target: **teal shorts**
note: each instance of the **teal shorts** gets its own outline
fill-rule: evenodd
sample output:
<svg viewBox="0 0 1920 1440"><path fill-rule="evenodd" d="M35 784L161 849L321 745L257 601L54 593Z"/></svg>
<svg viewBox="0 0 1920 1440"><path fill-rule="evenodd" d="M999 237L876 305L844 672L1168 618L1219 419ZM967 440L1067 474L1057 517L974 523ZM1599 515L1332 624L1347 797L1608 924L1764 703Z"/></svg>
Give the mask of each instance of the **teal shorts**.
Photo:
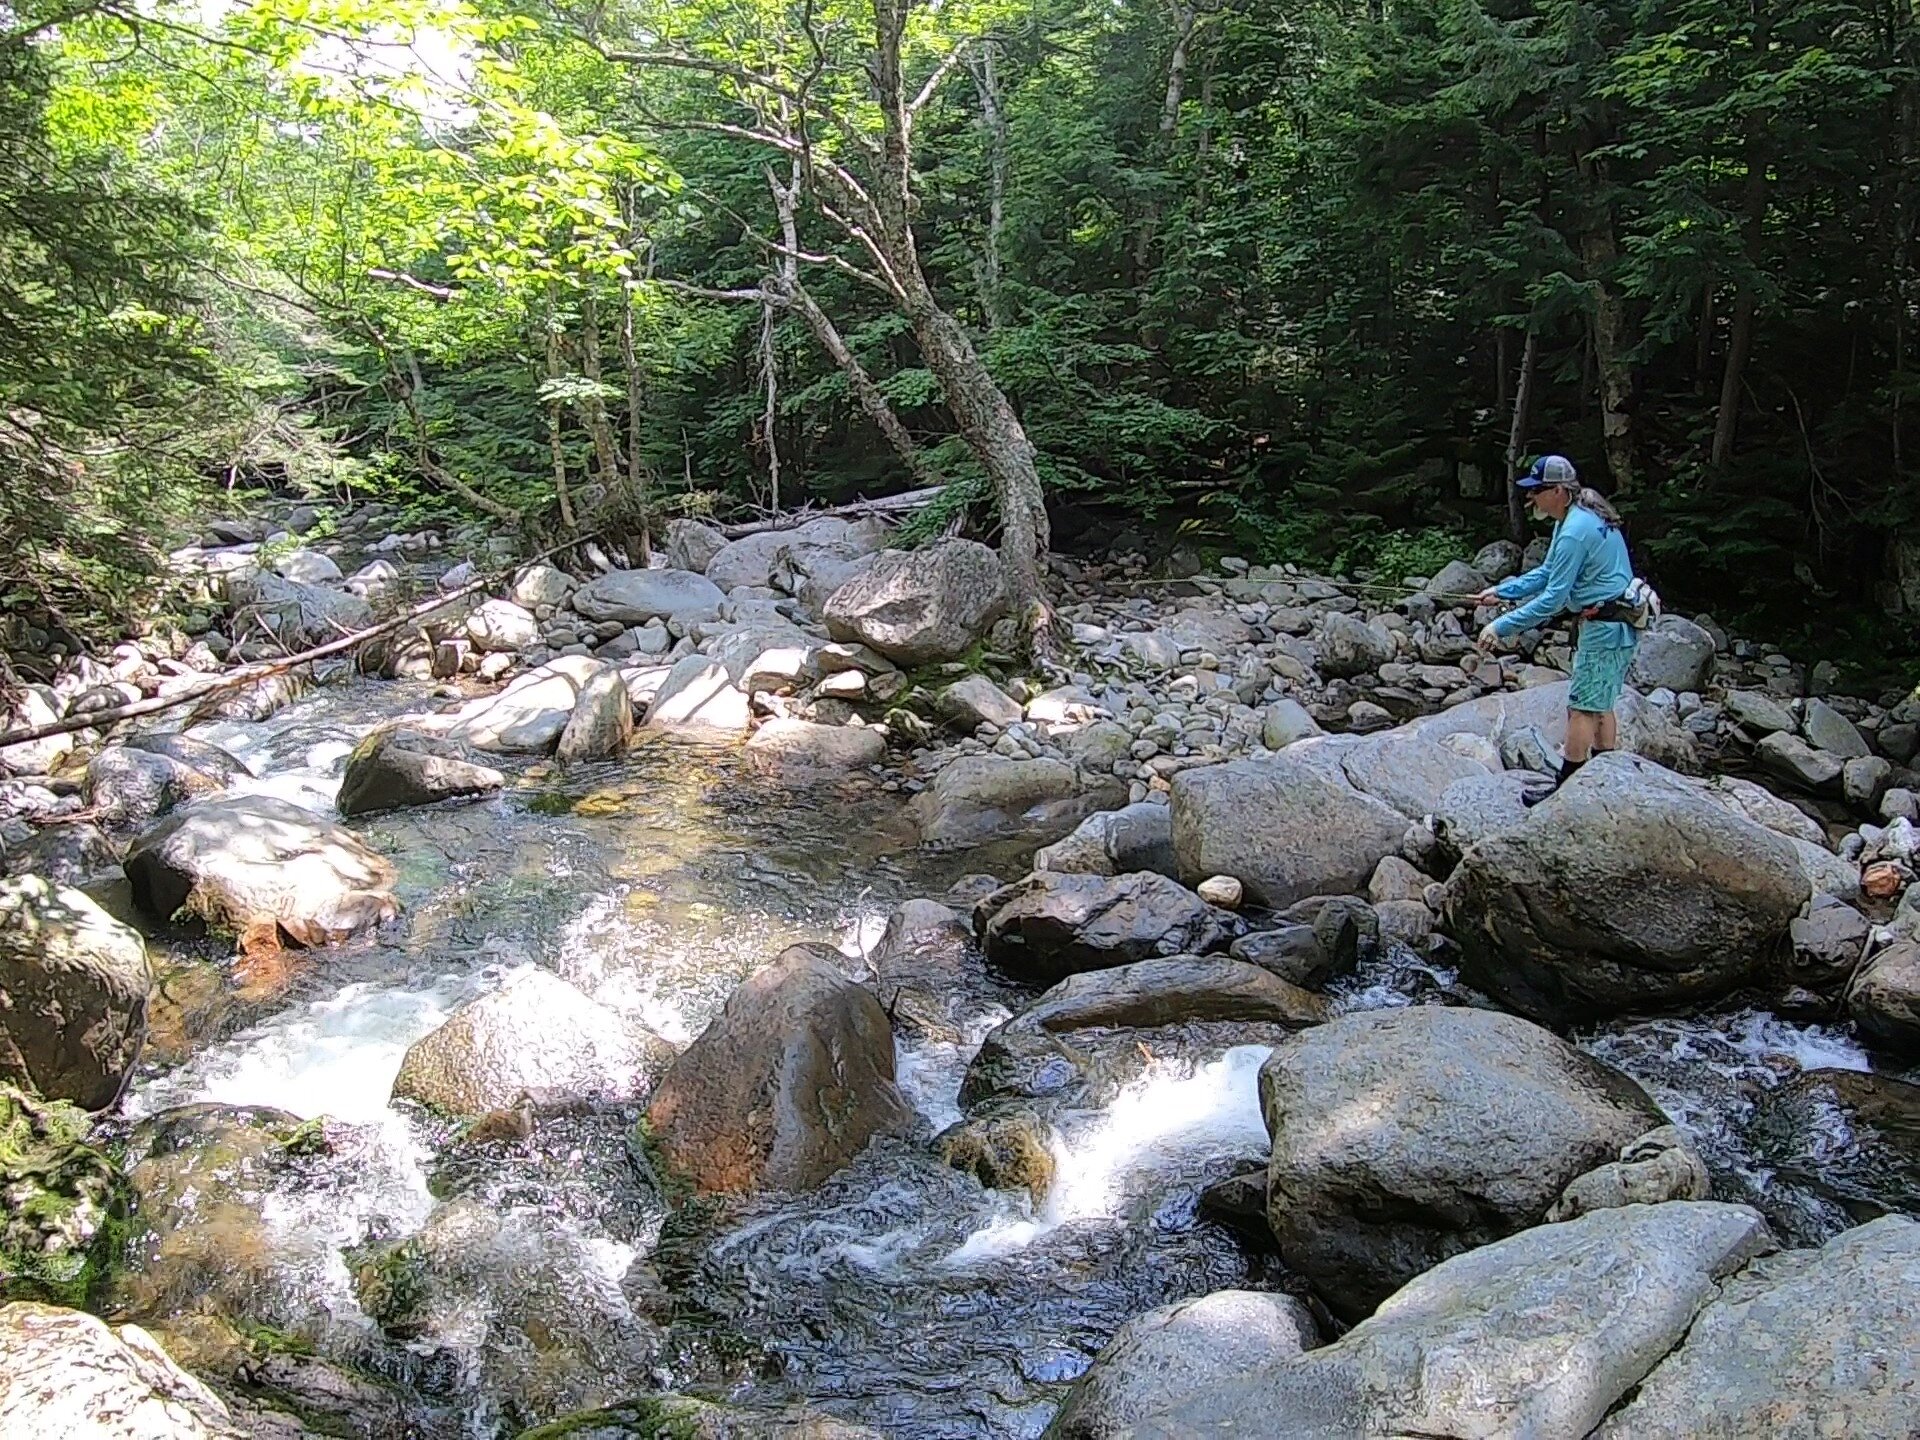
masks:
<svg viewBox="0 0 1920 1440"><path fill-rule="evenodd" d="M1568 708L1577 711L1601 714L1613 710L1619 698L1637 649L1638 634L1629 628L1608 625L1606 630L1625 628L1632 639L1628 644L1606 643L1590 643L1588 637L1594 627L1582 626L1580 639L1574 654Z"/></svg>

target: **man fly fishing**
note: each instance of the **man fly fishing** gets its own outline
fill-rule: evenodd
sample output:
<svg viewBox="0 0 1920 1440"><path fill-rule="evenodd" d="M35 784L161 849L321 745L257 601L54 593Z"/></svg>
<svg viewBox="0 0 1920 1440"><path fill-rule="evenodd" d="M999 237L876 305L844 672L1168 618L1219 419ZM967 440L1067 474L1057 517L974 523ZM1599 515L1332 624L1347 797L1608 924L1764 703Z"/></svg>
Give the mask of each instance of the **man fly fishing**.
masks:
<svg viewBox="0 0 1920 1440"><path fill-rule="evenodd" d="M1563 456L1547 455L1515 481L1537 513L1555 522L1551 545L1542 564L1480 593L1477 603L1524 602L1484 627L1477 642L1483 651L1571 613L1579 626L1569 691L1564 758L1555 784L1563 784L1597 751L1610 751L1618 745L1617 702L1639 643L1639 628L1657 608L1657 597L1633 574L1618 512L1597 491L1580 486L1574 465Z"/></svg>

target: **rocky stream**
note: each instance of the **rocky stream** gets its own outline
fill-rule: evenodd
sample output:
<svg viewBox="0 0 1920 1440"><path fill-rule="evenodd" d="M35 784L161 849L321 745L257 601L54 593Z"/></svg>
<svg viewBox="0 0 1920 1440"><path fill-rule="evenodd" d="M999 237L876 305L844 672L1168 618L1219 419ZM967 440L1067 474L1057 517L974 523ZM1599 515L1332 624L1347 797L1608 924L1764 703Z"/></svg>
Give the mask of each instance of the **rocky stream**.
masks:
<svg viewBox="0 0 1920 1440"><path fill-rule="evenodd" d="M966 540L899 552L880 521L824 519L738 538L677 521L652 569L589 545L577 574L538 563L360 652L154 716L0 749L0 1194L0 1437L729 1437L1694 1436L1920 1435L1920 775L1920 697L1836 695L1832 671L1674 615L1646 635L1623 711L1624 746L1531 808L1562 736L1568 635L1534 634L1502 657L1476 654L1471 594L1530 558L1496 545L1431 577L1325 577L1237 562L1149 574L1140 556L1055 562L1071 659L1036 676L1014 665L997 558ZM198 613L101 656L59 655L15 694L14 729L192 689L228 665L302 650L505 561L480 535L392 534L365 511L222 523L173 557Z"/></svg>

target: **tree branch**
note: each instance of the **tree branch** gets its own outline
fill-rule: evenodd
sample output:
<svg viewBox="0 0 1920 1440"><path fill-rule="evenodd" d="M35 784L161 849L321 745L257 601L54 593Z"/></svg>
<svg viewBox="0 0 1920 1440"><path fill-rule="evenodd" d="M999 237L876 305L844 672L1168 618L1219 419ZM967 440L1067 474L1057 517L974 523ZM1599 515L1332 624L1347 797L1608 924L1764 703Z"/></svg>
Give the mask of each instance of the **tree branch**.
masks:
<svg viewBox="0 0 1920 1440"><path fill-rule="evenodd" d="M965 57L974 43L971 37L960 41L939 64L907 108L908 115L917 115L931 101L939 87L947 77Z"/></svg>

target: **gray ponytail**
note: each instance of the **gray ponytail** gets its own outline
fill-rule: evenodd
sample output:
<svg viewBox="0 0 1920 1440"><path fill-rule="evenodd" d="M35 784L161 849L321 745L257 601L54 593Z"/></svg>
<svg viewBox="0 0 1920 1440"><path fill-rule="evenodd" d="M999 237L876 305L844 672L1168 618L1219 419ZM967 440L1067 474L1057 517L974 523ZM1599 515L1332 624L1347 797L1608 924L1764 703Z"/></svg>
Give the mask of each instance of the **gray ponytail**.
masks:
<svg viewBox="0 0 1920 1440"><path fill-rule="evenodd" d="M1608 500L1597 491L1589 487L1581 487L1575 496L1575 503L1593 513L1611 526L1618 526L1622 524L1621 516Z"/></svg>

